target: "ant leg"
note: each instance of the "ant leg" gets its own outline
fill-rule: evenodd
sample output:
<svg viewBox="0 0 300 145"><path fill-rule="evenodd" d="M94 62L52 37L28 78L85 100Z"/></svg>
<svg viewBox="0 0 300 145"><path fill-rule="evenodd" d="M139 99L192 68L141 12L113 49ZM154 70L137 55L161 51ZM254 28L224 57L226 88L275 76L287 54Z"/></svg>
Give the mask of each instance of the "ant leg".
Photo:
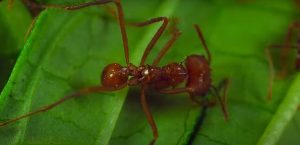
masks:
<svg viewBox="0 0 300 145"><path fill-rule="evenodd" d="M125 25L124 15L122 6L120 0L97 0L90 2L86 2L81 4L70 6L49 5L43 5L44 8L55 8L67 10L76 10L87 7L92 6L101 5L109 3L114 3L116 6L117 7L118 19L121 32L123 44L125 55L126 63L128 67L129 65L129 51L128 40Z"/></svg>
<svg viewBox="0 0 300 145"><path fill-rule="evenodd" d="M169 21L168 18L164 17L156 17L158 18L153 18L149 20L142 22L137 22L125 23L130 26L142 27L155 23L162 21L163 21L163 23L157 31L150 42L145 50L141 60L140 65L144 65L146 59L154 45L160 37L166 28L167 25ZM176 29L174 33L173 32L173 37L167 42L156 58L153 63L153 66L156 66L167 51L172 45L180 34L180 32ZM115 13L112 9L108 8L107 11L114 17L115 17Z"/></svg>
<svg viewBox="0 0 300 145"><path fill-rule="evenodd" d="M266 54L269 65L269 73L270 71L269 78L269 82L268 91L268 95L267 97L269 101L272 100L272 92L274 77L275 72L274 69L273 60L269 50L269 47L265 49L265 54Z"/></svg>
<svg viewBox="0 0 300 145"><path fill-rule="evenodd" d="M158 18L154 18L144 22L133 23L129 23L129 25L138 26L136 27L141 27L158 22L163 21L162 25L160 27L152 38L148 45L147 46L145 50L141 60L140 65L144 65L146 59L149 53L156 43L157 41L160 37L166 28L167 25L169 21L168 18L164 17L156 17Z"/></svg>
<svg viewBox="0 0 300 145"><path fill-rule="evenodd" d="M219 101L220 102L222 111L224 115L224 118L227 122L228 118L227 103L227 92L229 84L229 79L225 79L220 83L219 87L217 88L214 85L213 87L212 85L210 92L211 90L211 92ZM219 88L221 88L222 86L224 90L222 96L222 98L219 93L219 89L218 89Z"/></svg>
<svg viewBox="0 0 300 145"><path fill-rule="evenodd" d="M282 78L286 75L287 71L287 61L286 61L288 57L288 55L290 51L291 46L292 36L294 30L300 30L300 24L296 22L294 23L293 23L289 26L288 31L286 35L285 41L282 48L280 54L281 52L280 60L281 58L281 70L279 74L280 77ZM299 47L299 46L295 48L300 49ZM298 37L300 37L299 35Z"/></svg>
<svg viewBox="0 0 300 145"><path fill-rule="evenodd" d="M102 86L97 86L85 88L80 90L76 92L66 96L55 102L49 105L44 106L39 109L36 110L23 115L17 117L4 122L0 122L0 127L3 126L7 125L22 119L25 118L35 115L42 112L45 112L59 105L68 100L84 95L92 93L100 92L104 92L115 91L124 88L127 84L124 85L118 88L106 88Z"/></svg>
<svg viewBox="0 0 300 145"><path fill-rule="evenodd" d="M158 137L158 132L155 122L151 113L147 104L145 93L145 89L143 85L142 84L141 91L141 105L142 103L143 110L147 118L147 120L150 125L152 129L153 134L153 138L149 145L154 145L154 144Z"/></svg>
<svg viewBox="0 0 300 145"><path fill-rule="evenodd" d="M181 34L178 29L175 28L174 31L176 32L174 32L172 37L164 46L160 51L156 58L154 60L152 64L152 66L157 66L161 59L166 53L169 49L174 43L180 35Z"/></svg>
<svg viewBox="0 0 300 145"><path fill-rule="evenodd" d="M164 17L157 17L144 22L131 23L127 23L127 24L132 26L141 27L152 24L158 22L163 21L163 23L157 31L148 45L142 57L140 65L144 65L145 61L151 50L154 46L154 45L160 37L166 28L167 25L169 21L168 18ZM155 66L158 64L161 59L173 44L176 40L179 35L181 34L177 28L175 28L174 31L172 38L167 42L163 48L159 53L158 55L153 62L152 65Z"/></svg>
<svg viewBox="0 0 300 145"><path fill-rule="evenodd" d="M202 45L203 45L205 50L207 54L209 65L211 61L211 55L206 43L203 35L200 29L199 25L195 24L194 27L195 28L199 38L200 38Z"/></svg>

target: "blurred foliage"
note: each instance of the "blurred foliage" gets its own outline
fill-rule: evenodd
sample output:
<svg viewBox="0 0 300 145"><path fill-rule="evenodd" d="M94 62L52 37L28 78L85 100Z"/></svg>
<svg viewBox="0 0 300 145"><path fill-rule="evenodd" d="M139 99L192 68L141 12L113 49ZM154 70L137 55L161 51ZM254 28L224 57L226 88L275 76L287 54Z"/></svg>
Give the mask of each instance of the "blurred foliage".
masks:
<svg viewBox="0 0 300 145"><path fill-rule="evenodd" d="M24 45L25 39L24 37L27 30L31 21L31 18L28 12L21 2L19 1L16 2L14 7L10 9L8 8L7 1L4 1L0 3L0 37L1 41L0 50L0 89L1 91L7 81L8 78L16 60L19 52L20 50ZM19 23L22 22L21 24Z"/></svg>

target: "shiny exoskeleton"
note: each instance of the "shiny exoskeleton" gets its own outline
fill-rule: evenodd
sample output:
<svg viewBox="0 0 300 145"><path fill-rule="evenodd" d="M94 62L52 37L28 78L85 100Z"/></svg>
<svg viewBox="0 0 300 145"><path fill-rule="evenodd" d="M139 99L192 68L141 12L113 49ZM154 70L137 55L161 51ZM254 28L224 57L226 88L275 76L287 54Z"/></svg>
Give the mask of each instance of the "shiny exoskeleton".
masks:
<svg viewBox="0 0 300 145"><path fill-rule="evenodd" d="M110 88L118 88L126 83L130 86L134 86L143 84L159 90L164 89L170 87L174 87L185 81L186 81L186 88L188 93L192 96L204 96L209 90L211 86L211 80L209 63L205 57L201 55L191 55L186 58L184 65L180 63L171 63L165 66L161 67L155 67L148 65L141 66L137 67L132 64L124 67L119 64L115 63L107 65L104 69L102 73L102 86Z"/></svg>

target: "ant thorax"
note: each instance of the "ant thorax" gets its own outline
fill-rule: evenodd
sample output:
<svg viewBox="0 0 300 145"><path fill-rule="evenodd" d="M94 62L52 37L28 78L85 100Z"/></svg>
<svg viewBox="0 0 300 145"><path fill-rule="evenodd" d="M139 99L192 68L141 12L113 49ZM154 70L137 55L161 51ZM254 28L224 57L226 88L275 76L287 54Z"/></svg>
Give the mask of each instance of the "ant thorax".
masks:
<svg viewBox="0 0 300 145"><path fill-rule="evenodd" d="M129 76L133 76L130 78L129 77L128 85L132 86L142 84L150 84L161 80L162 73L162 69L158 67L153 67L149 65L145 65L137 67L131 64L130 64L128 68Z"/></svg>
<svg viewBox="0 0 300 145"><path fill-rule="evenodd" d="M154 88L160 88L173 87L181 83L187 79L187 72L185 68L182 64L174 63L172 63L162 67L155 67L148 65L147 65L136 67L134 65L130 65L128 68L129 73L128 74L133 77L131 77L128 82L130 82L128 84L133 86L134 85L144 84Z"/></svg>

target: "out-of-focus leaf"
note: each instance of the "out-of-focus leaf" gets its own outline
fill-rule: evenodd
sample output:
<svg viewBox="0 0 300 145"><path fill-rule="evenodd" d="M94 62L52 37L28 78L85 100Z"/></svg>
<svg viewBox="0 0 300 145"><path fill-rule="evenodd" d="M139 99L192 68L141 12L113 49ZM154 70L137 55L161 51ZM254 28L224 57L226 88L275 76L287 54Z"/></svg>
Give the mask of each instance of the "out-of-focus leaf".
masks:
<svg viewBox="0 0 300 145"><path fill-rule="evenodd" d="M23 46L25 41L25 34L28 28L31 21L31 18L29 14L26 9L20 1L16 1L14 7L13 6L11 10L8 7L7 1L4 1L0 3L0 37L1 41L0 50L0 89L1 91L3 87L7 81L7 80L14 65L16 59L20 50Z"/></svg>

